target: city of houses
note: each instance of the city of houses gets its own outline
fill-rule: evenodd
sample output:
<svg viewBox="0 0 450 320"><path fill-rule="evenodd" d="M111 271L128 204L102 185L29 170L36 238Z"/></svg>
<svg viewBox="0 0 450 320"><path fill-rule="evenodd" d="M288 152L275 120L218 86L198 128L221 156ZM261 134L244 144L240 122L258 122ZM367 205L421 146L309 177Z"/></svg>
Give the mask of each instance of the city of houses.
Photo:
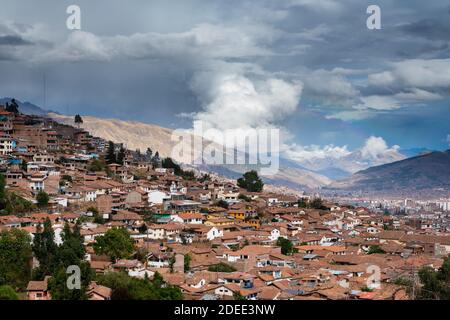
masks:
<svg viewBox="0 0 450 320"><path fill-rule="evenodd" d="M16 229L25 230L33 240L44 221L50 220L56 245L61 245L65 224L80 226L86 252L85 259L97 276L113 272L123 272L135 278L152 278L157 272L168 285L178 288L184 300L231 300L235 299L260 300L412 300L418 270L425 266L438 270L450 252L450 237L448 233L448 217L445 212L431 223L428 217L389 214L364 207L345 206L306 196L301 199L296 195L248 191L234 181L204 174L189 178L177 175L173 168L165 168L158 159L144 151L127 150L120 144L112 144L103 139L91 136L76 120L72 126L58 123L44 116L36 116L7 111L3 105L0 109L0 166L6 182L6 190L36 204L38 193L46 192L49 202L24 213L11 212L0 215L0 232ZM93 248L97 238L116 228L125 229L133 241L136 254L116 259L96 253ZM23 296L31 300L49 300L53 296L46 279L29 282ZM114 290L92 281L89 290L89 300L110 300ZM97 163L112 153L122 153L120 161L96 168ZM409 279L412 285L405 285L403 279ZM97 214L102 219L92 219ZM33 265L39 264L34 258Z"/></svg>

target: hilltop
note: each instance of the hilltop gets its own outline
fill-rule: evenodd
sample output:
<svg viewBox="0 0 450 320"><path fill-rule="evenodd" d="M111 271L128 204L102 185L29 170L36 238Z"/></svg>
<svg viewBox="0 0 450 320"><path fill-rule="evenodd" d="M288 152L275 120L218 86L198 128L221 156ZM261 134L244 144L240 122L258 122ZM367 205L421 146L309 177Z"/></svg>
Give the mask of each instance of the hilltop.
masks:
<svg viewBox="0 0 450 320"><path fill-rule="evenodd" d="M332 183L328 189L343 191L359 192L373 194L385 194L408 195L431 192L435 194L446 194L450 193L450 150L442 152L437 151L425 154L392 163L374 167L358 172L348 178Z"/></svg>

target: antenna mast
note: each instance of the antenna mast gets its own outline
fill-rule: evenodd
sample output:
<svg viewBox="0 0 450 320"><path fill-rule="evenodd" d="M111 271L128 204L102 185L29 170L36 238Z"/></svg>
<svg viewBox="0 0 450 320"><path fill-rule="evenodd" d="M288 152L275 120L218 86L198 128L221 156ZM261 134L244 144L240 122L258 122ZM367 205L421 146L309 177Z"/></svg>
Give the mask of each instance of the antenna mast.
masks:
<svg viewBox="0 0 450 320"><path fill-rule="evenodd" d="M44 105L44 110L47 110L46 103L46 85L47 87L46 80L46 75L44 71L43 80L43 89Z"/></svg>

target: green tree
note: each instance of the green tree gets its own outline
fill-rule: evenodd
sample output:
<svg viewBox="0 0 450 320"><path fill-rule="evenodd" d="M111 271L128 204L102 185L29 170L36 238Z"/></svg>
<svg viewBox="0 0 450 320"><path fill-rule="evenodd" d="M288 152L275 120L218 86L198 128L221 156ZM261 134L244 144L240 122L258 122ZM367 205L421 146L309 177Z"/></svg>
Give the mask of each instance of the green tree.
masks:
<svg viewBox="0 0 450 320"><path fill-rule="evenodd" d="M200 213L207 213L205 214L209 213L209 209L205 207L201 207L203 208L200 208Z"/></svg>
<svg viewBox="0 0 450 320"><path fill-rule="evenodd" d="M93 277L93 273L88 262L84 261L85 255L86 254L82 236L80 230L80 226L78 223L72 228L66 223L63 230L62 237L63 244L57 247L54 266L51 272L52 277L49 282L49 287L52 293L52 300L87 300L87 289ZM67 272L69 266L76 266L80 268L80 283L81 285L79 289L70 289L67 285L69 278L72 274L68 273Z"/></svg>
<svg viewBox="0 0 450 320"><path fill-rule="evenodd" d="M423 267L419 272L419 277L422 284L422 287L418 290L418 294L417 298L423 300L450 300L450 255L445 258L441 267L438 271L434 271L431 267L427 266Z"/></svg>
<svg viewBox="0 0 450 320"><path fill-rule="evenodd" d="M174 170L174 174L178 176L182 176L183 172L183 171L179 165L172 160L173 159L169 157L164 159L163 159L161 164L163 168L169 169L173 169Z"/></svg>
<svg viewBox="0 0 450 320"><path fill-rule="evenodd" d="M73 180L72 176L66 174L62 176L61 179L69 182L73 182Z"/></svg>
<svg viewBox="0 0 450 320"><path fill-rule="evenodd" d="M5 176L2 174L0 174L0 201L2 204L5 200L5 199L6 191L5 193L6 181Z"/></svg>
<svg viewBox="0 0 450 320"><path fill-rule="evenodd" d="M190 254L185 254L184 257L184 272L186 272L190 270L190 266L191 258Z"/></svg>
<svg viewBox="0 0 450 320"><path fill-rule="evenodd" d="M246 172L243 176L243 177L238 179L237 182L238 186L245 189L249 192L260 192L263 190L264 184L260 178L259 177L257 171L253 170L252 171Z"/></svg>
<svg viewBox="0 0 450 320"><path fill-rule="evenodd" d="M62 265L63 267L67 267L71 265L77 265L80 261L84 260L85 254L84 240L81 234L80 226L78 223L73 227L73 231L67 223L64 226L63 232L61 236L63 243L58 247L57 254L57 258L58 264Z"/></svg>
<svg viewBox="0 0 450 320"><path fill-rule="evenodd" d="M6 103L6 111L11 112L17 114L19 113L18 108L19 110L19 106L15 99L11 99L10 103Z"/></svg>
<svg viewBox="0 0 450 320"><path fill-rule="evenodd" d="M325 205L324 207L323 200L320 198L316 198L310 203L310 207L314 209L322 210L326 210L328 209Z"/></svg>
<svg viewBox="0 0 450 320"><path fill-rule="evenodd" d="M121 165L124 165L125 155L125 151L124 147L121 147L119 151L117 156L117 160L116 162Z"/></svg>
<svg viewBox="0 0 450 320"><path fill-rule="evenodd" d="M77 114L74 119L74 121L78 128L80 127L80 126L83 122L82 117L78 114Z"/></svg>
<svg viewBox="0 0 450 320"><path fill-rule="evenodd" d="M127 230L123 228L114 228L109 230L102 236L97 237L94 245L94 249L97 254L105 254L109 256L114 261L118 259L124 258L128 258L132 254L134 250L134 244Z"/></svg>
<svg viewBox="0 0 450 320"><path fill-rule="evenodd" d="M222 208L227 209L229 208L229 206L228 202L227 202L224 200L220 200L216 202L215 205Z"/></svg>
<svg viewBox="0 0 450 320"><path fill-rule="evenodd" d="M383 254L386 252L378 245L373 245L369 247L368 254Z"/></svg>
<svg viewBox="0 0 450 320"><path fill-rule="evenodd" d="M49 196L45 191L41 190L40 190L36 196L36 199L39 207L44 207L48 205L49 200Z"/></svg>
<svg viewBox="0 0 450 320"><path fill-rule="evenodd" d="M25 231L14 229L7 231L0 232L0 285L10 285L16 288L23 289L25 288L30 278L32 254L32 249L30 244L31 240L30 236Z"/></svg>
<svg viewBox="0 0 450 320"><path fill-rule="evenodd" d="M11 286L6 285L2 285L1 287L0 285L0 300L19 300L19 297L15 291Z"/></svg>
<svg viewBox="0 0 450 320"><path fill-rule="evenodd" d="M152 160L153 152L151 148L147 148L146 153L146 159L147 161L151 161Z"/></svg>
<svg viewBox="0 0 450 320"><path fill-rule="evenodd" d="M211 177L210 174L205 174L207 173L203 174L202 175L198 180L199 182L204 183L208 181L211 181Z"/></svg>
<svg viewBox="0 0 450 320"><path fill-rule="evenodd" d="M298 207L301 208L308 208L309 206L309 205L305 198L302 198L298 200Z"/></svg>
<svg viewBox="0 0 450 320"><path fill-rule="evenodd" d="M279 237L277 241L277 246L281 247L281 250L282 254L286 255L290 255L296 251L291 241L283 237Z"/></svg>
<svg viewBox="0 0 450 320"><path fill-rule="evenodd" d="M112 289L112 300L182 300L183 296L179 288L170 285L166 283L158 272L155 273L153 279L151 280L147 278L143 279L134 278L123 272L111 272L98 277L98 283Z"/></svg>
<svg viewBox="0 0 450 320"><path fill-rule="evenodd" d="M234 267L228 264L224 263L218 263L220 264L213 265L208 267L208 271L213 272L234 272L238 270Z"/></svg>
<svg viewBox="0 0 450 320"><path fill-rule="evenodd" d="M115 150L115 146L113 142L111 141L109 141L108 144L107 154L105 159L108 164L116 163L117 161Z"/></svg>
<svg viewBox="0 0 450 320"><path fill-rule="evenodd" d="M238 197L238 199L242 200L246 202L251 202L251 198L250 198L247 196L243 194L239 194Z"/></svg>
<svg viewBox="0 0 450 320"><path fill-rule="evenodd" d="M195 172L191 170L182 170L182 174L181 175L184 180L192 181L196 179Z"/></svg>
<svg viewBox="0 0 450 320"><path fill-rule="evenodd" d="M56 264L57 246L54 241L54 231L51 224L51 222L48 217L44 223L43 230L41 225L38 225L36 234L33 240L32 250L34 255L39 262L39 268L35 272L36 277L41 278L46 275L50 275L54 269Z"/></svg>
<svg viewBox="0 0 450 320"><path fill-rule="evenodd" d="M233 299L236 300L240 301L245 300L247 300L241 293L237 292L236 291L233 295Z"/></svg>
<svg viewBox="0 0 450 320"><path fill-rule="evenodd" d="M17 195L16 193L12 192L6 192L5 194L5 198L3 204L3 208L0 213L13 214L19 216L24 213L31 212L34 208L34 207L33 203Z"/></svg>
<svg viewBox="0 0 450 320"><path fill-rule="evenodd" d="M450 254L449 256L445 258L441 267L440 268L437 276L439 280L449 283L450 283Z"/></svg>
<svg viewBox="0 0 450 320"><path fill-rule="evenodd" d="M98 172L107 170L106 169L106 164L100 160L98 159L94 159L90 164L88 167L88 170L94 172Z"/></svg>
<svg viewBox="0 0 450 320"><path fill-rule="evenodd" d="M80 289L72 289L67 286L68 281L71 275L70 273L67 273L68 268L62 265L62 264L57 267L53 273L49 281L49 289L51 292L52 300L88 300L87 290L91 281L93 277L93 273L88 262L84 261L79 261L73 266L78 266L80 269Z"/></svg>
<svg viewBox="0 0 450 320"><path fill-rule="evenodd" d="M102 215L98 214L100 213L95 213L97 214L94 214L94 219L93 221L94 223L102 225L105 224L105 220Z"/></svg>
<svg viewBox="0 0 450 320"><path fill-rule="evenodd" d="M161 159L158 151L157 150L153 157L151 161L153 167L156 168L160 166L161 164Z"/></svg>

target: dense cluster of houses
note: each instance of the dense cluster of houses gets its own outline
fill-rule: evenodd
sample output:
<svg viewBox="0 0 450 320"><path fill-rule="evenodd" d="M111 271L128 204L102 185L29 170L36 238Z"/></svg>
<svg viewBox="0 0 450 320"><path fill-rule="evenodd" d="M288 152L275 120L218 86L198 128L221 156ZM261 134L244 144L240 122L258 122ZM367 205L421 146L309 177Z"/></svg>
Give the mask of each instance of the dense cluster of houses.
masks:
<svg viewBox="0 0 450 320"><path fill-rule="evenodd" d="M38 191L45 191L51 198L45 211L0 216L0 229L19 228L28 232L33 238L39 224L49 217L55 231L55 243L60 244L64 224L81 221L81 231L87 251L86 259L97 274L123 270L133 277L152 277L156 271L170 284L180 288L185 299L211 300L244 298L252 300L363 299L410 299L409 288L398 284L399 279L412 279L419 268L426 265L436 269L442 264L443 258L450 253L450 235L414 226L404 217L388 216L365 209L326 204L328 210L299 207L298 198L292 195L248 192L240 188L233 182L218 178L185 180L172 170L142 159L134 152L127 150L122 164L111 163L102 171L90 171L91 163L106 156L108 143L76 127L60 124L44 117L14 114L0 108L1 135L0 146L0 163L9 190L33 202ZM136 250L144 253L139 259L111 261L103 256L96 255L92 247L97 237L116 227L126 228L134 241ZM44 300L52 298L46 280L29 282L28 299ZM105 300L111 298L111 290L93 282L88 290L93 300ZM96 208L104 223L94 223L92 208ZM291 245L286 249L279 239L285 239Z"/></svg>

